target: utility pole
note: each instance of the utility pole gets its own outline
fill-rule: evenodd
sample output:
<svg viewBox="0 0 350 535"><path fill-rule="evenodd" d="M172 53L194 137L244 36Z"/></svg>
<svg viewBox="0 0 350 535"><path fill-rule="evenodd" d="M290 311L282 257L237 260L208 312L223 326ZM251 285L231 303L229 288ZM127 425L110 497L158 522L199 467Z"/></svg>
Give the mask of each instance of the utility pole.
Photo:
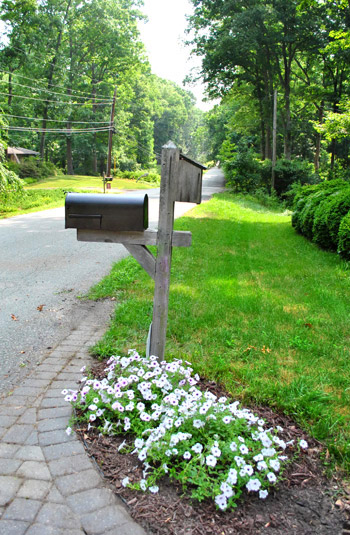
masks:
<svg viewBox="0 0 350 535"><path fill-rule="evenodd" d="M112 144L113 135L114 123L115 107L116 99L117 87L116 85L114 92L111 111L109 129L108 149L107 166L106 179L109 179L111 176L111 166Z"/></svg>
<svg viewBox="0 0 350 535"><path fill-rule="evenodd" d="M274 92L273 105L273 128L272 151L272 165L271 186L271 190L272 192L275 188L275 168L276 164L277 144L277 91L275 88Z"/></svg>

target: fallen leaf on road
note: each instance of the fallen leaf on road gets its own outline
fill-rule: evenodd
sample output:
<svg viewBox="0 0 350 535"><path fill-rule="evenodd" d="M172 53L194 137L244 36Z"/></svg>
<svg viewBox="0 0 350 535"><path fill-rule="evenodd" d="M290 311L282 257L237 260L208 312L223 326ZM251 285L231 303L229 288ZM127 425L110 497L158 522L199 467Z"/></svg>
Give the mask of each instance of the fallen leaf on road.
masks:
<svg viewBox="0 0 350 535"><path fill-rule="evenodd" d="M46 305L44 304L40 305L37 307L37 310L41 312L42 311L44 306Z"/></svg>
<svg viewBox="0 0 350 535"><path fill-rule="evenodd" d="M18 318L13 314L11 314L11 316L12 320L17 321L18 321Z"/></svg>

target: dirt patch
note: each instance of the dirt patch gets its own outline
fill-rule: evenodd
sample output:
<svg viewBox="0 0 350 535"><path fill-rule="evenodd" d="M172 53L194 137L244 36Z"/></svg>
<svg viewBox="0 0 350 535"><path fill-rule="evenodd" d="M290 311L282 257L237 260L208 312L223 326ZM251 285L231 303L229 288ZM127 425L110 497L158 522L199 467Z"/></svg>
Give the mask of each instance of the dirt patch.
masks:
<svg viewBox="0 0 350 535"><path fill-rule="evenodd" d="M118 453L118 447L126 437L104 437L83 428L77 430L89 453L93 457L104 476L110 483L114 491L124 502L135 521L142 525L149 535L312 535L341 535L350 534L350 497L335 478L327 479L323 474L323 469L320 459L322 448L321 444L309 437L287 416L275 413L268 408L250 407L252 411L275 426L280 425L284 430L284 440L297 440L304 438L309 442L309 449L296 460L290 464L284 474L284 478L265 500L261 500L254 495L246 495L234 510L222 513L216 509L213 503L207 501L199 503L184 496L180 485L164 478L159 484L160 491L156 494L137 492L122 486L121 481L126 477L136 481L141 478L142 468L135 455ZM226 395L215 383L202 380L202 387L216 394ZM100 376L105 365L101 364L96 367L95 374Z"/></svg>

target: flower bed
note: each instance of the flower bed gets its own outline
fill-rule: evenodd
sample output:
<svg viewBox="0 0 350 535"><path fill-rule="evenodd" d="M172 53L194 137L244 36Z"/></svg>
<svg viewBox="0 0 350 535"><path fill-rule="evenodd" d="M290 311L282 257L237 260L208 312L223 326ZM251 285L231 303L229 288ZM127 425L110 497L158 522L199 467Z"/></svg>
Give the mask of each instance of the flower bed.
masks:
<svg viewBox="0 0 350 535"><path fill-rule="evenodd" d="M198 388L199 377L194 374L189 364L178 360L169 363L164 361L159 363L155 357L144 358L131 350L128 357L110 357L106 371L106 377L100 380L87 376L82 379L83 385L80 391L63 391L66 400L72 403L79 413L79 420L88 421L88 428L96 428L104 435L125 435L126 439L119 447L119 451L132 452L143 465L142 478L125 477L122 482L123 486L158 493L158 481L165 475L181 483L184 490L197 500L212 499L221 511L235 507L242 494L252 493L264 499L280 477L288 461L298 450L307 448L306 440L284 442L283 430L280 426L271 427L261 418L223 396L219 397L209 391L204 392Z"/></svg>

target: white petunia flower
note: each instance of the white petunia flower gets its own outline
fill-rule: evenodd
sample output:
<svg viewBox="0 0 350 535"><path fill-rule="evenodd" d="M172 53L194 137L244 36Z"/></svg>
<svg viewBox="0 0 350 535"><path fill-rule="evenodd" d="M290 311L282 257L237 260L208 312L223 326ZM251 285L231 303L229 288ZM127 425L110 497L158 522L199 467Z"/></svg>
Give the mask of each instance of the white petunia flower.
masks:
<svg viewBox="0 0 350 535"><path fill-rule="evenodd" d="M303 440L300 440L299 444L302 449L306 449L308 448L308 444L307 441L302 439Z"/></svg>
<svg viewBox="0 0 350 535"><path fill-rule="evenodd" d="M200 454L203 450L203 448L202 444L198 443L197 443L190 448L196 453Z"/></svg>
<svg viewBox="0 0 350 535"><path fill-rule="evenodd" d="M219 509L224 510L227 508L227 500L226 496L222 494L215 497L215 502Z"/></svg>
<svg viewBox="0 0 350 535"><path fill-rule="evenodd" d="M244 444L242 444L239 449L240 449L241 454L245 455L245 453L246 455L249 451L246 445Z"/></svg>
<svg viewBox="0 0 350 535"><path fill-rule="evenodd" d="M259 498L261 499L265 499L268 495L268 491L266 490L260 490L259 493Z"/></svg>
<svg viewBox="0 0 350 535"><path fill-rule="evenodd" d="M125 477L122 481L121 483L123 487L127 487L127 486L129 483L129 477Z"/></svg>
<svg viewBox="0 0 350 535"><path fill-rule="evenodd" d="M221 451L218 446L213 446L211 449L211 451L212 455L218 458L221 456Z"/></svg>
<svg viewBox="0 0 350 535"><path fill-rule="evenodd" d="M274 471L278 472L280 469L280 462L276 459L271 459L269 462L269 464Z"/></svg>
<svg viewBox="0 0 350 535"><path fill-rule="evenodd" d="M270 472L267 475L267 479L268 479L270 483L275 483L277 479L274 473Z"/></svg>
<svg viewBox="0 0 350 535"><path fill-rule="evenodd" d="M237 481L237 470L231 467L228 473L227 482L231 485L235 485Z"/></svg>
<svg viewBox="0 0 350 535"><path fill-rule="evenodd" d="M226 498L229 498L233 496L234 494L234 492L232 488L227 482L223 482L222 484L221 482L220 489L221 491Z"/></svg>
<svg viewBox="0 0 350 535"><path fill-rule="evenodd" d="M193 427L198 428L198 429L204 426L205 425L203 421L198 419L194 420L193 421Z"/></svg>
<svg viewBox="0 0 350 535"><path fill-rule="evenodd" d="M251 479L247 482L246 487L248 491L257 491L259 490L261 486L261 482L257 479Z"/></svg>
<svg viewBox="0 0 350 535"><path fill-rule="evenodd" d="M217 463L217 460L215 456L214 455L210 455L206 457L206 464L211 467L215 467Z"/></svg>

